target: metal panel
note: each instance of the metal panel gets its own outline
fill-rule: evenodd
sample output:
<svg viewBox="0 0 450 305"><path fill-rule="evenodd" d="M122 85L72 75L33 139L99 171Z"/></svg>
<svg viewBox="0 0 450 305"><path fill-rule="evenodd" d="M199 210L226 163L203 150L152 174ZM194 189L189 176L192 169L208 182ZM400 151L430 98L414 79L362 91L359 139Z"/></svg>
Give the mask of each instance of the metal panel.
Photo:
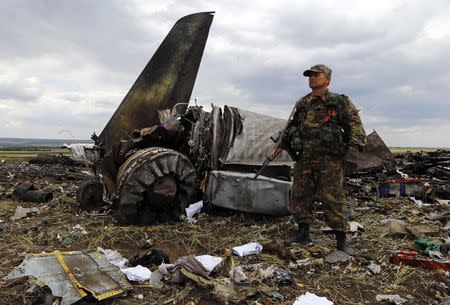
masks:
<svg viewBox="0 0 450 305"><path fill-rule="evenodd" d="M226 171L211 171L208 175L204 197L204 201L210 203L215 206L246 212L278 216L290 215L289 208L291 183L286 181L261 176L256 180L253 179L254 174L248 174Z"/></svg>
<svg viewBox="0 0 450 305"><path fill-rule="evenodd" d="M54 296L62 297L61 305L69 305L79 300L87 295L85 291L89 291L98 300L102 300L111 297L123 295L132 288L124 276L117 267L108 262L105 256L98 252L82 252L78 251L68 252L61 252L58 251L51 253L29 255L22 263L11 271L4 279L13 279L24 276L32 276L44 282L51 290Z"/></svg>
<svg viewBox="0 0 450 305"><path fill-rule="evenodd" d="M347 171L350 175L354 172L374 171L379 170L383 167L383 165L390 162L394 162L394 156L381 138L375 130L367 136L367 144L364 152L360 152L353 150L349 150L344 159L353 163L355 168Z"/></svg>
<svg viewBox="0 0 450 305"><path fill-rule="evenodd" d="M242 123L242 132L234 138L234 142L230 144L229 150L222 163L229 164L229 163L236 164L261 165L274 148L274 143L270 138L270 136L275 135L283 129L286 121L281 119L252 112L239 109L238 110ZM287 152L282 152L270 165L279 165L284 164L289 165L294 164ZM231 128L231 126L227 126L224 128Z"/></svg>

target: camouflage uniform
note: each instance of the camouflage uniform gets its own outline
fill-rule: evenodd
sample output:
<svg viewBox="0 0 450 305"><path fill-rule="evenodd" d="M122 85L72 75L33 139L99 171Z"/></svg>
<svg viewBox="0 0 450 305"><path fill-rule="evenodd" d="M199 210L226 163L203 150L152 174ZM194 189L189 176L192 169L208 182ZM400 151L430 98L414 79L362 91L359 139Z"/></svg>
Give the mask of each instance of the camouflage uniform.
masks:
<svg viewBox="0 0 450 305"><path fill-rule="evenodd" d="M310 224L314 219L314 211L313 206L315 199L321 202L327 224L335 231L347 231L346 203L343 190L344 185L343 160L349 146L360 150L364 147L366 135L359 116L358 111L347 96L328 92L321 96L317 97L310 94L300 99L296 104L296 109L286 131L286 139L300 156L300 160L296 162L294 167L291 206L291 211L298 223Z"/></svg>

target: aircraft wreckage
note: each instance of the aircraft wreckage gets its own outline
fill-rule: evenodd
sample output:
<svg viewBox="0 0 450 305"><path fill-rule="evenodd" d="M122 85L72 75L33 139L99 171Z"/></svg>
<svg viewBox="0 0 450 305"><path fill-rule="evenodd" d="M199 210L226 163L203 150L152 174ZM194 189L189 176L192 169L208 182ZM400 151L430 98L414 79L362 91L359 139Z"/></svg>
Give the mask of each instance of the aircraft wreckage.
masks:
<svg viewBox="0 0 450 305"><path fill-rule="evenodd" d="M274 143L270 136L278 133L285 126L285 120L226 106L222 108L212 105L212 111L207 112L198 106L188 106L214 14L206 12L186 16L177 21L131 88L99 136L93 135L96 144L93 152L94 170L99 178L84 182L78 189L77 200L85 209L96 209L106 202L117 207L123 220L131 224L146 224L180 218L189 204L202 199L206 204L240 211L280 216L289 214L288 208L290 199L292 160L285 151L265 168L257 180L252 179L273 148ZM355 167L364 168L366 158L371 159L370 166L381 166L383 160L367 151L368 156L353 156ZM375 145L375 150L382 158L384 142Z"/></svg>

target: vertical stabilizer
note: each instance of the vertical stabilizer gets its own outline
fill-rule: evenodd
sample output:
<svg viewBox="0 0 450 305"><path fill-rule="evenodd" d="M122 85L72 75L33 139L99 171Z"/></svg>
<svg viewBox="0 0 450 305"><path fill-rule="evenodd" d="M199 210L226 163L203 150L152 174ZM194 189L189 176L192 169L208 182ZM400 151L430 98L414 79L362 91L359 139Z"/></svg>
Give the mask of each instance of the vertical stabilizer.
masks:
<svg viewBox="0 0 450 305"><path fill-rule="evenodd" d="M178 20L173 27L139 76L99 136L99 142L103 144L106 152L110 149L112 145L122 139L128 139L133 130L159 124L157 110L171 108L178 103L188 103L192 92L213 17L213 12L205 12L188 15Z"/></svg>

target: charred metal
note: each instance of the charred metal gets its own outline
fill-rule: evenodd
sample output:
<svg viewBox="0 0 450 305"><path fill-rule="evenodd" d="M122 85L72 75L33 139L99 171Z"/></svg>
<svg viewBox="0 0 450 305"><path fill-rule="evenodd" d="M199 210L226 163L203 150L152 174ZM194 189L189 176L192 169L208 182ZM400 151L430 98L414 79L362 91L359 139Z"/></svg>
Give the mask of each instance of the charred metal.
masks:
<svg viewBox="0 0 450 305"><path fill-rule="evenodd" d="M273 215L287 215L289 210L292 161L288 153L283 152L261 172L262 176L257 180L249 178L261 169L262 164L273 147L272 135L279 134L285 125L284 120L228 106L221 108L214 105L209 113L199 106L189 106L189 101L214 14L208 12L185 16L176 23L153 56L99 136L94 135L98 158L94 163L94 170L100 168L101 178L82 185L77 195L78 201L82 207L91 210L108 203L119 210L123 221L134 224L147 224L181 218L188 204L202 199L207 204L241 211ZM349 171L370 170L382 166L386 159L385 145L375 133L373 150L362 155L354 154L348 164Z"/></svg>

